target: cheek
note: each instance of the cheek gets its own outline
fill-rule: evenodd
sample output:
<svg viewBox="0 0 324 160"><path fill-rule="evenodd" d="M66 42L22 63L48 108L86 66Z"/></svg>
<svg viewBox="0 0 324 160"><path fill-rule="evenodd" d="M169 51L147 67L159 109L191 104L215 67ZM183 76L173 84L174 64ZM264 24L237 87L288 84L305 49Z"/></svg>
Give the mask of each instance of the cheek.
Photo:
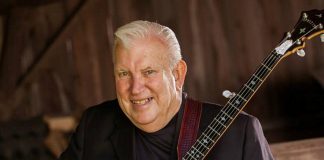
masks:
<svg viewBox="0 0 324 160"><path fill-rule="evenodd" d="M124 94L127 93L129 86L129 84L127 80L117 80L115 81L116 89L117 95L118 93L121 97L123 93Z"/></svg>
<svg viewBox="0 0 324 160"><path fill-rule="evenodd" d="M175 88L175 79L171 73L170 72L167 76L166 73L163 77L163 80L166 85L166 86L170 91L171 89L171 93Z"/></svg>
<svg viewBox="0 0 324 160"><path fill-rule="evenodd" d="M150 80L148 84L150 84L150 88L153 90L158 94L165 96L175 88L175 84L174 79L172 76L168 76L165 74L161 74L161 75Z"/></svg>

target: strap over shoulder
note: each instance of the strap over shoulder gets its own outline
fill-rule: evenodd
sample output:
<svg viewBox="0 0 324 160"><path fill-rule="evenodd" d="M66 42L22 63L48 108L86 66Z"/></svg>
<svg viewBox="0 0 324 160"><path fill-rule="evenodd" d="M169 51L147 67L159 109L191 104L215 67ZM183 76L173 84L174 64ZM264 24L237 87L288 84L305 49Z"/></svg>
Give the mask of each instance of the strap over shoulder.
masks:
<svg viewBox="0 0 324 160"><path fill-rule="evenodd" d="M178 152L178 159L180 160L195 142L197 137L200 121L201 114L202 110L202 103L199 101L194 100L190 98L187 98L185 104L183 116L180 131L177 150Z"/></svg>

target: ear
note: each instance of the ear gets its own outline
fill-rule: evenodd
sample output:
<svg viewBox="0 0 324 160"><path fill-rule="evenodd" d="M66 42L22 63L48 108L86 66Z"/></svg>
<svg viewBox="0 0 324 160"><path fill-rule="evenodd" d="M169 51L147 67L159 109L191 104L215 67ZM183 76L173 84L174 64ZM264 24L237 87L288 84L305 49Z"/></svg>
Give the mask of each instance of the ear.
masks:
<svg viewBox="0 0 324 160"><path fill-rule="evenodd" d="M177 90L183 91L182 90L182 89L184 82L187 70L187 66L185 62L186 61L180 60L175 67L173 71L173 74L175 78L176 86Z"/></svg>

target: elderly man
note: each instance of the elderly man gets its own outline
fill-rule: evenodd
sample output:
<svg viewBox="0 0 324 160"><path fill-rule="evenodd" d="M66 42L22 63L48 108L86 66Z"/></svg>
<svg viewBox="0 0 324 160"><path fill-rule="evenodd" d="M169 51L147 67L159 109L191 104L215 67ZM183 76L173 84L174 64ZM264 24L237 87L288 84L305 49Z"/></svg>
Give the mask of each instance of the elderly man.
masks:
<svg viewBox="0 0 324 160"><path fill-rule="evenodd" d="M62 160L109 160L113 159L126 160L134 159L141 160L151 160L160 159L165 160L182 158L183 152L188 150L184 144L192 144L193 140L183 139L186 135L197 138L220 110L220 106L214 104L198 102L190 102L183 90L183 86L187 69L186 63L182 60L179 44L172 30L159 24L145 21L135 21L121 27L116 31L113 55L117 100L108 101L88 109L84 114L77 129L71 138L70 144L60 158ZM273 159L267 142L263 134L259 121L254 117L245 113L241 113L205 158L220 160L268 160ZM200 104L201 109L188 114L185 109L194 108L192 103ZM186 122L197 122L196 125Z"/></svg>

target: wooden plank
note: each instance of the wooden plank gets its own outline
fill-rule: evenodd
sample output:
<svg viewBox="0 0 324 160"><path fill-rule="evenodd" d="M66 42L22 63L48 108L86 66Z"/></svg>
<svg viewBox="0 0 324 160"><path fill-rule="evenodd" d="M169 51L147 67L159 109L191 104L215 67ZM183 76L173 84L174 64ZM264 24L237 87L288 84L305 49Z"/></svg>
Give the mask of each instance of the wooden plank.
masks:
<svg viewBox="0 0 324 160"><path fill-rule="evenodd" d="M320 138L318 138L302 140L295 141L272 144L270 145L272 152L274 156L277 160L322 160L324 156L324 137Z"/></svg>
<svg viewBox="0 0 324 160"><path fill-rule="evenodd" d="M4 17L0 16L0 61L1 63L2 52L3 48L2 50L3 45L4 35L4 28L5 24L4 21Z"/></svg>

